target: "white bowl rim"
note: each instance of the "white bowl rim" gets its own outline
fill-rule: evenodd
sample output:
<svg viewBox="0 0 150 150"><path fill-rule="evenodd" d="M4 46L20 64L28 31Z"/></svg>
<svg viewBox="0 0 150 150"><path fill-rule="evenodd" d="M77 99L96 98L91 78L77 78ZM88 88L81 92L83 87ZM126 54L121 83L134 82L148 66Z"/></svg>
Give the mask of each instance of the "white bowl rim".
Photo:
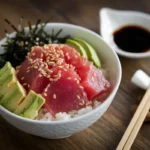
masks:
<svg viewBox="0 0 150 150"><path fill-rule="evenodd" d="M116 82L116 84L114 88L111 93L101 105L92 110L93 111L87 112L87 113L77 117L69 119L70 120L66 120L50 121L44 121L34 120L22 117L15 114L9 111L2 106L0 104L0 107L2 110L3 111L12 117L17 118L15 119L21 120L25 122L31 123L44 124L63 124L75 122L78 120L83 119L89 115L89 114L93 114L98 110L96 109L101 109L102 107L106 107L104 106L108 103L108 99L111 97L114 97L116 92L117 92L118 89L121 81L122 74L122 70L120 61L115 51L103 40L101 36L96 33L95 32L83 27L76 25L65 23L58 22L54 22L52 23L48 23L47 26L57 26L61 28L61 26L71 27L86 31L100 39L103 43L105 43L108 48L109 46L109 49L111 49L118 63L117 63L119 70L118 74L118 78ZM1 42L6 39L4 37L0 42L0 44L2 44ZM14 33L10 33L10 35L15 33L13 32ZM29 27L24 27L27 28Z"/></svg>
<svg viewBox="0 0 150 150"><path fill-rule="evenodd" d="M130 58L145 58L150 57L150 52L148 51L149 52L145 52L137 53L127 52L121 49L116 45L115 47L111 47L121 56L122 56ZM150 20L150 15L146 13L138 11L130 10L121 10L109 8L105 7L107 8L104 8L100 9L99 13L101 18L102 13L109 11L114 11L112 12L121 13L119 12L128 14L132 13L134 15L138 15L145 18L149 18ZM119 28L125 26L126 26L126 24L124 25L123 25L117 28ZM104 39L105 41L104 35L103 37L103 33L102 36ZM133 24L127 24L129 25L135 25ZM136 26L141 26L137 24L136 24ZM109 44L108 41L107 43Z"/></svg>

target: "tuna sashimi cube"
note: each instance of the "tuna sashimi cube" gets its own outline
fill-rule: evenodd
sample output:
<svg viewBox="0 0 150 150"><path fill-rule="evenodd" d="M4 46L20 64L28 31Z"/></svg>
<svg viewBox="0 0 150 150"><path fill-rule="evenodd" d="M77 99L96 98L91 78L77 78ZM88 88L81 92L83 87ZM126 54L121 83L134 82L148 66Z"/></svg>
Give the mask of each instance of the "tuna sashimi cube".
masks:
<svg viewBox="0 0 150 150"><path fill-rule="evenodd" d="M41 93L45 87L46 87L49 82L49 81L46 77L42 76L41 76L40 72L36 69L34 68L30 68L30 64L28 60L26 60L26 62L25 60L21 66L18 71L17 76L20 82L25 88L27 91L32 90L36 92L37 93Z"/></svg>
<svg viewBox="0 0 150 150"><path fill-rule="evenodd" d="M42 94L43 96L46 100L45 106L48 111L49 111L54 115L59 112L68 112L73 110L77 110L85 106L88 101L87 96L83 88L80 84L79 79L80 79L76 72L74 70L70 69L63 70L62 68L61 73L61 78L54 82L52 82L47 86Z"/></svg>
<svg viewBox="0 0 150 150"><path fill-rule="evenodd" d="M90 65L89 63L83 67L81 67L78 71L79 75L81 79L81 84L84 88L84 89L86 92L89 100L93 100L104 93L108 91L110 87L110 83L106 80L101 70L97 69L92 63Z"/></svg>

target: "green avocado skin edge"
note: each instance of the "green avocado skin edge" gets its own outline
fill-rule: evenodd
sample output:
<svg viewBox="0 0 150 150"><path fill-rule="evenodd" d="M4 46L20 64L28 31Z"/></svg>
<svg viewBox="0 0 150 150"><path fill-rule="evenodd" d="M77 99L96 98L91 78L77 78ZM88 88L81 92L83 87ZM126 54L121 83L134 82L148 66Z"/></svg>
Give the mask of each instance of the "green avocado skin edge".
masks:
<svg viewBox="0 0 150 150"><path fill-rule="evenodd" d="M92 61L93 61L94 65L99 68L101 68L101 63L99 58L96 52L92 46L85 41L77 38L72 39L74 40L80 44L85 50L87 54L89 60Z"/></svg>
<svg viewBox="0 0 150 150"><path fill-rule="evenodd" d="M87 54L85 50L80 44L81 43L76 42L76 41L71 39L67 39L66 42L66 44L76 49L83 57L88 58Z"/></svg>

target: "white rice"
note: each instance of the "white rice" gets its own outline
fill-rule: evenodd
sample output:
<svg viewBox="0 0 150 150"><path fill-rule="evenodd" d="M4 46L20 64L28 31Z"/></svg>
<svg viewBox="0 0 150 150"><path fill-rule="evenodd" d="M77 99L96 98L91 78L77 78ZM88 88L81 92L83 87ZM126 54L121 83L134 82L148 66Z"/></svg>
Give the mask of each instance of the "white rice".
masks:
<svg viewBox="0 0 150 150"><path fill-rule="evenodd" d="M51 113L46 110L47 109L42 108L39 112L38 117L37 115L36 120L43 121L54 121L63 120L67 120L83 115L91 111L97 107L102 103L100 102L96 100L95 100L93 104L93 106L86 106L86 107L81 109L77 111L78 110L73 110L67 113L65 112L60 112L55 115L55 117L52 116Z"/></svg>

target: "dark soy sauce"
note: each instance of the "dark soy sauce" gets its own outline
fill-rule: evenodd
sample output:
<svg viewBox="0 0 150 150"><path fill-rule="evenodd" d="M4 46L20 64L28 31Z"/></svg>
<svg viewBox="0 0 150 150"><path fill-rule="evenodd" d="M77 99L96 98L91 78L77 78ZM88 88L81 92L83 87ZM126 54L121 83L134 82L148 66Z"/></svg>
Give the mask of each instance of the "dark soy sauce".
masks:
<svg viewBox="0 0 150 150"><path fill-rule="evenodd" d="M147 30L139 26L129 25L130 26L125 26L117 30L113 33L114 39L114 41L119 48L125 51L135 53L148 52L146 51L150 50L150 31Z"/></svg>

